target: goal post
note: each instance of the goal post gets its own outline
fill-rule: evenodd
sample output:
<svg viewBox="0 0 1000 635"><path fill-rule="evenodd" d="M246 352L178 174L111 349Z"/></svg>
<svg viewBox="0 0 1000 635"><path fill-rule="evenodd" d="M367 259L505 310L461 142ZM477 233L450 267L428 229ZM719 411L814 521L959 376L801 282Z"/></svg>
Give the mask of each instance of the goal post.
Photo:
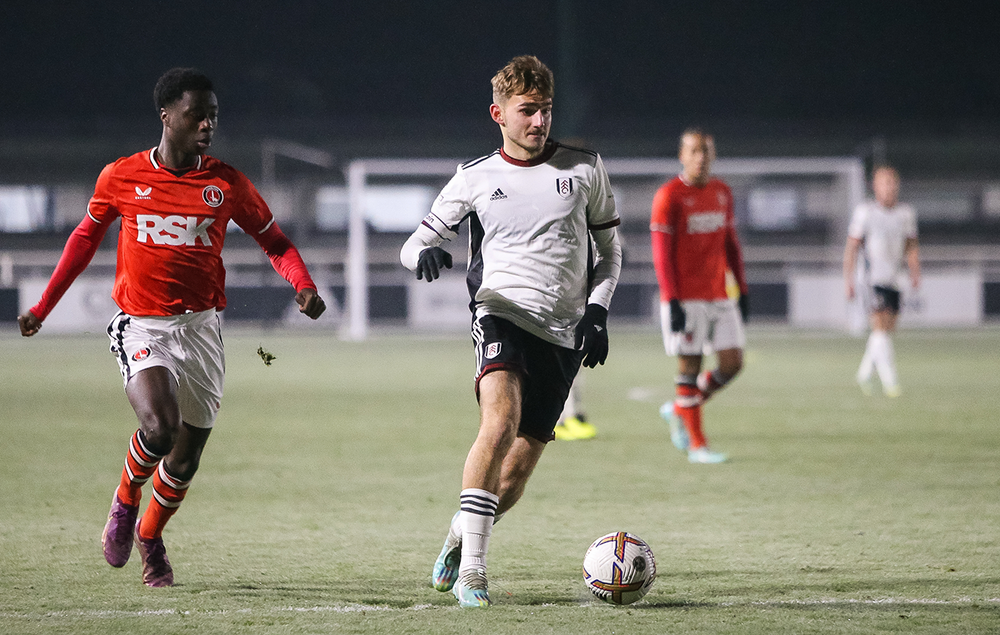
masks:
<svg viewBox="0 0 1000 635"><path fill-rule="evenodd" d="M365 211L366 191L372 179L389 180L397 178L402 181L422 178L440 181L449 179L463 159L389 158L385 159L359 159L350 162L346 169L349 211L347 255L345 265L345 297L347 318L341 337L352 340L366 340L368 333L369 322L368 279L369 251ZM757 158L723 158L713 162L713 173L723 178L765 182L771 179L819 178L834 183L821 192L821 197L836 198L828 205L836 212L827 215L837 237L845 231L850 212L865 196L865 175L863 162L857 157L761 157ZM679 172L680 164L675 158L609 158L603 160L617 194L616 180L645 179L643 186L646 191Z"/></svg>

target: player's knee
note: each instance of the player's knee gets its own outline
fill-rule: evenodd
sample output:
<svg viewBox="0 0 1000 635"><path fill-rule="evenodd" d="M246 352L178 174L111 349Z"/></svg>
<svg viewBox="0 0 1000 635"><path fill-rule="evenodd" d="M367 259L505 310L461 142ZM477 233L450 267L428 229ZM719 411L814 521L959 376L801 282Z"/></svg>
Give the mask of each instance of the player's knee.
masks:
<svg viewBox="0 0 1000 635"><path fill-rule="evenodd" d="M169 413L150 408L138 410L136 412L140 427L151 451L161 454L168 454L175 444L181 425L179 416L173 416Z"/></svg>
<svg viewBox="0 0 1000 635"><path fill-rule="evenodd" d="M487 445L493 450L506 452L512 444L517 434L519 419L497 413L484 414L481 421L478 440Z"/></svg>
<svg viewBox="0 0 1000 635"><path fill-rule="evenodd" d="M720 365L719 371L727 378L727 382L731 380L743 370L743 361L741 357L732 361L724 366Z"/></svg>

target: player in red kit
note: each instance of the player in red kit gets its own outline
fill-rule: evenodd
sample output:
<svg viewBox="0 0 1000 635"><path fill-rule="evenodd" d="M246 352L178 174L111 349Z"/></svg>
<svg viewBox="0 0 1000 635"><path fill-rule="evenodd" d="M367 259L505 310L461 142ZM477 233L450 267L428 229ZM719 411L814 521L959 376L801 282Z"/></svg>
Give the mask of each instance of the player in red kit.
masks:
<svg viewBox="0 0 1000 635"><path fill-rule="evenodd" d="M662 332L667 353L679 357L679 371L676 380L676 398L664 404L660 412L670 425L672 441L677 448L686 452L691 463L720 463L727 460L727 455L710 450L702 428L702 404L734 378L742 368L745 337L743 326L748 312L748 296L741 249L736 235L731 191L722 181L711 176L711 165L715 157L714 139L700 129L689 129L681 135L679 156L682 166L681 174L661 187L653 199L651 222L652 253L660 291ZM740 290L738 303L727 297L726 283L727 269L733 273ZM718 359L718 368L701 373L703 354L714 350Z"/></svg>
<svg viewBox="0 0 1000 635"><path fill-rule="evenodd" d="M294 286L300 311L314 320L326 309L298 251L278 227L266 203L243 173L206 154L218 121L218 104L210 79L196 70L175 68L162 75L153 91L162 124L160 145L107 165L100 175L85 218L72 233L40 302L17 318L22 335L32 337L73 281L88 265L113 221L121 219L113 297L120 310L107 329L124 381L126 394L140 424L131 438L124 467L102 538L105 558L113 567L125 566L135 541L143 562L143 581L151 587L172 586L174 576L161 539L164 526L185 497L219 410L223 390L225 361L218 312L225 308L225 271L220 257L230 219L258 242L278 272ZM142 486L152 478L152 496L144 515L138 518Z"/></svg>

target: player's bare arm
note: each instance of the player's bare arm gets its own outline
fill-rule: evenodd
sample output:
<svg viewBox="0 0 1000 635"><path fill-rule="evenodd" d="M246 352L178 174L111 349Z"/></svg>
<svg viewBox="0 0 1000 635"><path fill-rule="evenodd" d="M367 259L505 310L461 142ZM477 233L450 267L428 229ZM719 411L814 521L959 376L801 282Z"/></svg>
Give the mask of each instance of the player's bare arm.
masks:
<svg viewBox="0 0 1000 635"><path fill-rule="evenodd" d="M845 294L848 300L855 298L855 288L854 283L856 263L862 240L852 237L848 237L845 249L843 264L843 272L845 288Z"/></svg>
<svg viewBox="0 0 1000 635"><path fill-rule="evenodd" d="M905 249L911 284L914 289L919 287L921 276L921 271L919 257L919 246L917 238L907 238Z"/></svg>

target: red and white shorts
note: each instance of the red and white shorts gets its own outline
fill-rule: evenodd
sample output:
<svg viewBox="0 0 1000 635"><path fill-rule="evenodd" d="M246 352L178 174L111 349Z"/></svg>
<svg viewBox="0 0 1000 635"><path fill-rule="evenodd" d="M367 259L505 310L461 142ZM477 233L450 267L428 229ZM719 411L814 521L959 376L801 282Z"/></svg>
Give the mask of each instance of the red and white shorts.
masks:
<svg viewBox="0 0 1000 635"><path fill-rule="evenodd" d="M205 311L172 316L132 316L120 311L111 322L107 330L111 343L110 351L116 357L126 389L131 378L141 371L153 367L165 367L177 381L177 394L182 420L192 426L212 429L219 409L223 392L225 371L225 354L221 336L220 319L215 309Z"/></svg>
<svg viewBox="0 0 1000 635"><path fill-rule="evenodd" d="M665 349L668 355L707 355L717 351L732 349L743 349L745 345L745 332L740 312L734 300L728 299L715 301L688 300L680 302L686 317L685 331L680 333L671 333L669 303L661 301L661 327Z"/></svg>

